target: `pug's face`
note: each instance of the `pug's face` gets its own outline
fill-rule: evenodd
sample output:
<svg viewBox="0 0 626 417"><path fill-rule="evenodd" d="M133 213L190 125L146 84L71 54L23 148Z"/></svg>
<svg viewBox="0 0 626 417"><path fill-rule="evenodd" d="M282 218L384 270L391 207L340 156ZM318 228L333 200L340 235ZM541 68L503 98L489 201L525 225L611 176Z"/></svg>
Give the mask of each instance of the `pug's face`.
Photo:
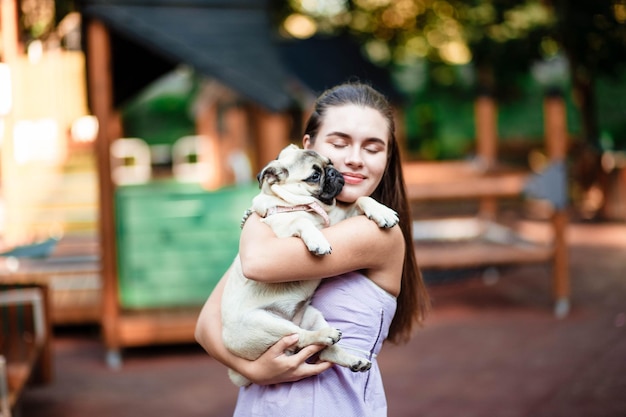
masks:
<svg viewBox="0 0 626 417"><path fill-rule="evenodd" d="M344 183L344 179L341 173L334 168L330 160L314 151L301 149L294 145L290 145L282 150L277 159L271 162L261 171L257 177L260 186L263 192L271 193L270 187L275 184L279 184L288 191L297 195L311 195L325 204L333 204L335 197L340 193Z"/></svg>

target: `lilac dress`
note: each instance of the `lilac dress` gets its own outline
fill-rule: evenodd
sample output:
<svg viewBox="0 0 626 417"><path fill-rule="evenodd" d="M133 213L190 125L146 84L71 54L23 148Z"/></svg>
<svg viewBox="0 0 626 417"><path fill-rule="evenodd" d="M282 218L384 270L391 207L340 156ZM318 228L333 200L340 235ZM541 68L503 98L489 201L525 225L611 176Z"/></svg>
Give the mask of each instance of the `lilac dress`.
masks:
<svg viewBox="0 0 626 417"><path fill-rule="evenodd" d="M321 374L293 383L286 383L266 386L252 385L240 389L234 417L350 417L387 416L387 404L380 371L376 358L388 333L389 328L396 309L396 299L360 273L349 273L336 277L323 280L313 297L312 304L322 312L330 325L342 330L343 335L339 345L355 354L365 356L373 362L370 371L355 373L346 368L336 365Z"/></svg>

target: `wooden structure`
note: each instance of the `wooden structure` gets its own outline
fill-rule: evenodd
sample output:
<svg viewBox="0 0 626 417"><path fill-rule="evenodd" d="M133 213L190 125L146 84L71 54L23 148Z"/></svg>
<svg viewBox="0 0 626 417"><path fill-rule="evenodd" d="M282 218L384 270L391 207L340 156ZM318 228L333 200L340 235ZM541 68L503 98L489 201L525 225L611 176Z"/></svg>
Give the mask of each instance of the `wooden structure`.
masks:
<svg viewBox="0 0 626 417"><path fill-rule="evenodd" d="M569 280L566 229L568 218L565 204L566 184L563 171L557 179L555 187L547 190L541 197L548 198L560 195L558 204L554 204L550 222L551 237L549 242L534 242L494 222L496 215L498 199L523 196L527 192L529 181L537 180L536 176L525 170L511 168L498 163L496 155L496 107L491 99L482 97L476 102L477 144L477 159L472 161L428 162L411 162L403 164L409 198L414 202L434 200L480 200L479 211L475 218L465 219L440 219L415 223L418 262L423 269L441 269L483 267L511 264L549 262L553 264L553 295L555 302L555 316L562 317L569 312ZM566 115L563 100L559 97L546 97L544 104L545 126L545 150L552 165L564 168L567 151ZM454 239L446 239L440 231L454 229ZM459 238L459 232L466 234L463 238ZM420 232L423 227L431 231Z"/></svg>
<svg viewBox="0 0 626 417"><path fill-rule="evenodd" d="M136 213L128 218L117 218L129 214L132 207L146 200L159 201L157 210L166 210L163 205L173 198L181 198L202 205L206 197L199 184L183 187L186 191L177 190L171 192L171 186L160 184L149 184L118 189L112 181L110 148L113 141L119 138L121 133L118 113L114 107L113 90L111 35L106 25L98 19L92 19L86 25L88 87L92 112L100 122L96 148L98 162L100 226L100 234L102 253L102 326L107 353L107 363L112 367L121 366L121 350L126 347L143 345L193 342L196 321L201 305L197 299L191 306L181 303L170 305L146 305L124 292L127 282L120 282L120 271L129 271L128 266L142 261L133 254L119 254L120 244L126 248L133 243L119 235L120 227L128 231L141 226L141 213ZM254 122L257 134L256 140L264 145L256 155L254 166L264 164L275 157L288 141L288 119L281 114L258 109ZM213 116L201 111L196 125L200 133L212 137L215 127L206 121ZM180 239L169 222L155 219L161 225L172 232L168 239ZM213 178L204 188L219 188L223 183ZM215 143L207 148L219 151L220 143ZM240 216L246 207L230 215ZM205 288L204 300L211 289Z"/></svg>
<svg viewBox="0 0 626 417"><path fill-rule="evenodd" d="M76 254L65 254L74 258L72 262L63 264L57 259L20 259L4 256L6 250L52 236L76 234L91 237L97 222L96 174L92 156L88 147L77 149L71 134L75 120L87 114L84 74L85 66L83 52L65 50L45 51L37 58L29 59L20 40L18 25L18 0L7 0L0 2L2 60L10 75L9 91L2 89L2 113L3 145L1 159L2 197L4 209L2 229L3 254L0 254L0 282L38 283L50 287L51 320L58 324L96 322L100 320L99 301L100 281L96 259L91 259L88 263L76 262ZM87 245L80 245L77 249L84 250ZM63 248L68 248L64 237ZM90 255L96 256L95 250Z"/></svg>
<svg viewBox="0 0 626 417"><path fill-rule="evenodd" d="M28 383L48 383L53 379L51 341L51 325L47 286L35 284L0 284L0 318L2 323L0 337L0 416L5 417L10 417L13 413L17 415L19 410L19 400L21 395Z"/></svg>

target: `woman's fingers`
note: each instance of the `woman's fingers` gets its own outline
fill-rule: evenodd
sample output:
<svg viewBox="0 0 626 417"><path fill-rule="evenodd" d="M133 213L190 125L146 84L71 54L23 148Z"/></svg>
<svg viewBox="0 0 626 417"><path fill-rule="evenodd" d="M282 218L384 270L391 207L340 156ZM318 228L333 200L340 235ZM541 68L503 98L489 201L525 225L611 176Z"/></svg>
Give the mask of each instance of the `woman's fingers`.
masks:
<svg viewBox="0 0 626 417"><path fill-rule="evenodd" d="M297 357L299 361L304 361L310 357L318 353L326 347L325 345L310 345L303 348L293 356Z"/></svg>
<svg viewBox="0 0 626 417"><path fill-rule="evenodd" d="M309 345L292 355L284 354L287 349L295 350L298 340L298 334L293 334L280 339L263 354L260 358L253 362L256 366L256 376L251 378L254 382L262 385L275 383L295 381L321 373L331 367L333 363L320 361L314 362L307 362L308 359L322 350L326 346L320 345Z"/></svg>
<svg viewBox="0 0 626 417"><path fill-rule="evenodd" d="M327 346L321 345L310 345L303 348L294 355L293 355L291 359L296 361L297 365L298 373L302 378L316 375L330 368L333 364L326 361L318 361L312 362L307 360L315 355L325 348Z"/></svg>
<svg viewBox="0 0 626 417"><path fill-rule="evenodd" d="M295 348L298 341L298 334L291 334L293 335L286 336L282 338L270 348L277 357L285 352L284 351L290 348ZM306 346L293 355L293 359L300 363L304 363L307 359L323 350L327 346L321 345L317 345L315 344Z"/></svg>
<svg viewBox="0 0 626 417"><path fill-rule="evenodd" d="M275 357L279 356L284 354L284 351L290 348L295 347L298 341L298 334L293 334L281 338L281 339L272 346L270 348L268 351Z"/></svg>

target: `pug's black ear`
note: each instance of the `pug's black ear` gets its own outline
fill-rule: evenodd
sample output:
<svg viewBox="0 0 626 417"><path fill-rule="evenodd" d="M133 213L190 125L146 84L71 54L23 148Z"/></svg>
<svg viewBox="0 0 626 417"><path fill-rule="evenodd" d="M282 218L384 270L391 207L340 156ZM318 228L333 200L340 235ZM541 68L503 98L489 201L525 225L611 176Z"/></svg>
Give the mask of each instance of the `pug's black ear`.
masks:
<svg viewBox="0 0 626 417"><path fill-rule="evenodd" d="M274 163L270 163L267 167L262 170L257 176L260 188L265 182L269 185L282 182L287 178L288 174L288 170L278 164Z"/></svg>

